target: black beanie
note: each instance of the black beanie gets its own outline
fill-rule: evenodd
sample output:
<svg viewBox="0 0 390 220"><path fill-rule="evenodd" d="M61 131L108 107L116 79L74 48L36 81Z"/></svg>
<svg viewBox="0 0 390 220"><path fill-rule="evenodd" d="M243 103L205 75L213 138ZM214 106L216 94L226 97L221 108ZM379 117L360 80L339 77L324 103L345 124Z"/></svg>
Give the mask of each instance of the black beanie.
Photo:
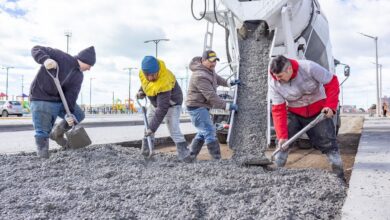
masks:
<svg viewBox="0 0 390 220"><path fill-rule="evenodd" d="M91 46L79 52L77 56L75 57L78 59L84 63L85 63L92 66L94 65L96 61L96 57L95 50L93 46Z"/></svg>

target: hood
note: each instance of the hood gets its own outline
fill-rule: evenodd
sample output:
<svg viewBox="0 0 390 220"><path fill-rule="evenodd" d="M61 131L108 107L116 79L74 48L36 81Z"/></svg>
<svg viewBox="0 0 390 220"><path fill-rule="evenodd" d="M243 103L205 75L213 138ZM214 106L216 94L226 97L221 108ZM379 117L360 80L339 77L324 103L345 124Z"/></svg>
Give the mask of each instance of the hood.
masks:
<svg viewBox="0 0 390 220"><path fill-rule="evenodd" d="M202 66L202 62L201 64L202 57L194 57L191 61L189 65L189 69L193 72L198 71L202 71L207 72L211 74L214 72L203 65Z"/></svg>

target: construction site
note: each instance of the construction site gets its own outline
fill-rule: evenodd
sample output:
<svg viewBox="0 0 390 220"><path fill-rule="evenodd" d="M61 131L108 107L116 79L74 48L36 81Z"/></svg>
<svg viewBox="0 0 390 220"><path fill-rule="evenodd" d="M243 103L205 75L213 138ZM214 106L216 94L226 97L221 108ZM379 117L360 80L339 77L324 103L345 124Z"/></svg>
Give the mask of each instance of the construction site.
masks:
<svg viewBox="0 0 390 220"><path fill-rule="evenodd" d="M342 114L338 103L331 121L342 163L343 179L335 172L334 163L328 155L320 150L310 135L310 129L324 121L327 113L322 111L313 117L314 122L302 127L297 134L288 137L287 144L279 145L273 111L274 100L270 95L272 76L270 65L272 58L281 55L294 59L314 61L330 72L334 72L337 65L344 67L344 75L338 78L341 86L352 74L349 65L335 59L332 51L327 20L317 0L288 0L266 1L222 0L223 10L218 10L215 1L209 1L211 6L198 14L193 12L193 0L190 7L194 18L208 23L204 43L204 51L212 49L214 25L221 26L226 31L227 65L229 79L240 80L240 85L215 92L228 103L238 105L238 110L210 110L220 147L221 160L214 159L205 143L196 159L189 162L179 160L177 147L165 127L153 138L146 135L149 125L146 109L137 99L139 107L131 103L131 109L135 114L131 120L119 118L102 118L91 116L81 123L90 142L76 149L63 148L50 141L50 158L41 158L34 152L33 127L28 121L22 125L0 120L0 139L10 146L0 153L0 219L389 219L390 170L389 163L390 120L385 117L372 117L365 113ZM182 130L189 145L196 136L197 130L190 123L188 112L184 112L180 117ZM278 154L282 151L287 151L288 157L285 165L278 165ZM149 157L141 154L142 139L148 141ZM125 111L122 103L116 102L116 111ZM63 101L62 89L58 90ZM10 136L17 133L16 139ZM9 127L15 131L8 132Z"/></svg>

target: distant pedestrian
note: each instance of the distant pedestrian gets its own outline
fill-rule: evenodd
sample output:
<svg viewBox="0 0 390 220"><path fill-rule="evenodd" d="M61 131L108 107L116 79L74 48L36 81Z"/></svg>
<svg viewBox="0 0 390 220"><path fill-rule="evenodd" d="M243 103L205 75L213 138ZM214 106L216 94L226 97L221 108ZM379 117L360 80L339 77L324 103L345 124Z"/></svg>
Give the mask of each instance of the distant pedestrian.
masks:
<svg viewBox="0 0 390 220"><path fill-rule="evenodd" d="M142 141L142 154L146 156L149 154L149 150L147 140L147 136L153 136L164 119L171 137L176 145L178 159L182 161L189 162L190 157L188 146L184 136L181 131L180 126L180 118L183 99L183 93L173 73L168 69L166 67L164 62L152 56L145 56L142 61L142 68L139 72L139 76L141 83L141 87L137 95L137 99L142 99L147 96L151 103L147 110L149 126Z"/></svg>
<svg viewBox="0 0 390 220"><path fill-rule="evenodd" d="M211 120L209 110L213 108L231 110L237 111L238 107L236 104L228 103L218 96L216 87L221 86L227 87L239 84L240 80L234 80L229 82L215 73L215 69L216 63L219 59L214 51L208 50L203 53L202 57L198 56L193 58L189 66L190 70L193 72L190 79L186 104L189 115L190 113L192 124L197 128L197 133L190 146L192 158L195 160L205 142L209 152L213 159L221 159L220 146L216 136L216 129Z"/></svg>
<svg viewBox="0 0 390 220"><path fill-rule="evenodd" d="M383 117L386 117L387 116L388 106L386 102L384 102L382 107L383 113Z"/></svg>
<svg viewBox="0 0 390 220"><path fill-rule="evenodd" d="M93 46L80 51L78 55L72 56L60 50L41 46L34 46L31 52L33 57L36 62L42 65L31 85L30 90L31 109L33 122L35 131L35 140L37 148L37 156L44 158L49 158L49 137L63 147L67 148L67 141L64 136L65 132L71 128L74 124L82 121L85 117L84 113L76 103L84 77L83 72L89 70L95 64L96 60L95 50ZM48 75L47 71L54 73L59 68L58 76L66 99L72 114L67 116L53 79ZM61 120L53 129L57 116L65 120Z"/></svg>

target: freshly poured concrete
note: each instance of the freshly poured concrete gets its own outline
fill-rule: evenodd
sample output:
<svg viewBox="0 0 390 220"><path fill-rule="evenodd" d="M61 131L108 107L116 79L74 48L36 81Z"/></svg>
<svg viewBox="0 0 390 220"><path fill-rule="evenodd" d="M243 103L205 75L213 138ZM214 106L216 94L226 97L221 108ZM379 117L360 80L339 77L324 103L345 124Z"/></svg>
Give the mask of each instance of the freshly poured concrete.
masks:
<svg viewBox="0 0 390 220"><path fill-rule="evenodd" d="M390 219L390 133L390 119L384 118L366 118L357 154L355 158L355 163L353 169L348 192L348 196L342 210L342 219L348 220L351 219L373 219L378 220L382 219L386 220Z"/></svg>
<svg viewBox="0 0 390 220"><path fill-rule="evenodd" d="M156 154L151 161L146 161L139 153L139 149L122 147L111 145L98 145L75 151L52 152L50 159L39 159L33 154L0 155L0 219L332 219L339 218L342 205L344 201L346 189L336 176L326 171L311 169L278 169L269 172L261 167L242 167L231 161L202 161L188 164L178 162L174 155Z"/></svg>

